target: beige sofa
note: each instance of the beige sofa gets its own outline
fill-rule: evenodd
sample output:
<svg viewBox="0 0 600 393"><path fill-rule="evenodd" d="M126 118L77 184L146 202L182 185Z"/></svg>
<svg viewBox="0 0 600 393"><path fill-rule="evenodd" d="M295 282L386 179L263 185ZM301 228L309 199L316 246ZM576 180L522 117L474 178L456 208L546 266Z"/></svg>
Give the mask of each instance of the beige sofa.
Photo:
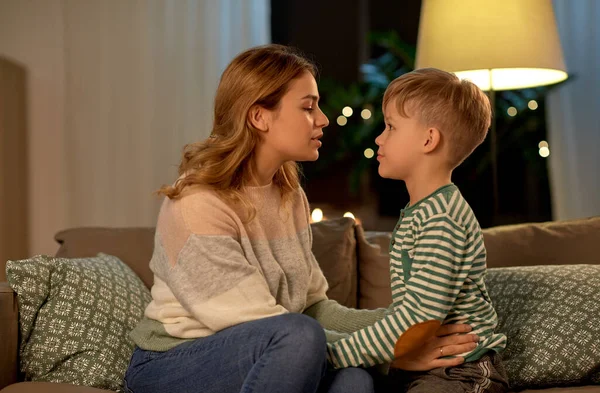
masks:
<svg viewBox="0 0 600 393"><path fill-rule="evenodd" d="M536 291L529 283L543 281L545 277L565 270L561 268L537 269L537 265L600 264L600 216L589 219L495 227L483 231L488 252L489 281L488 285L493 301L499 305L500 328L508 329L509 341L515 343L506 353L516 361L540 363L534 359L523 359L523 354L527 354L527 344L522 342L529 322L514 309L519 305L504 300L529 296L520 294L519 290ZM388 306L391 299L386 255L390 232L365 232L350 219L343 218L312 224L314 242L313 250L330 284L329 296L350 307L371 308ZM149 288L152 282L152 276L148 266L153 247L153 228L75 228L57 233L56 239L60 245L57 257L84 257L93 256L100 252L116 256L128 265ZM19 335L17 296L6 282L0 282L0 387L3 393L32 392L102 392L106 390L57 383L41 382L21 382L18 371ZM559 379L551 373L542 379L543 391L561 393L578 392L600 393L600 381L595 377L585 382ZM579 354L568 352L556 353L567 364L577 362ZM592 366L596 376L600 375L600 360ZM533 388L526 381L517 383L519 388ZM536 316L543 326L544 313L537 312ZM537 337L535 342L543 346L546 339ZM595 345L600 344L600 336L595 336ZM528 284L510 285L511 281ZM521 378L520 369L514 372ZM525 281L531 277L536 277L534 281ZM585 323L595 325L593 319ZM569 280L562 275L562 281ZM535 377L539 380L539 370Z"/></svg>

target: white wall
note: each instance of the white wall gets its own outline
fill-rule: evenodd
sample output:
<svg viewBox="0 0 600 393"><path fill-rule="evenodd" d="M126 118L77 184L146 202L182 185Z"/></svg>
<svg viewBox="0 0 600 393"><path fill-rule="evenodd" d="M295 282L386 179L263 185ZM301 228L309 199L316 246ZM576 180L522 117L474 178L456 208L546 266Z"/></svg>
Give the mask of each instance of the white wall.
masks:
<svg viewBox="0 0 600 393"><path fill-rule="evenodd" d="M53 253L56 248L52 237L55 232L66 225L66 177L64 156L65 152L64 91L64 70L63 9L61 0L0 0L0 53L25 65L28 71L28 111L30 172L29 177L29 227L31 231L29 239L30 249L40 253Z"/></svg>
<svg viewBox="0 0 600 393"><path fill-rule="evenodd" d="M0 52L24 64L30 72L29 101L31 171L30 176L30 254L55 253L54 233L67 227L99 225L108 226L154 226L159 200L150 194L161 185L174 180L183 145L207 137L212 120L212 101L220 73L234 55L248 47L269 42L269 11L266 0L225 0L216 2L207 0L90 0L0 0Z"/></svg>

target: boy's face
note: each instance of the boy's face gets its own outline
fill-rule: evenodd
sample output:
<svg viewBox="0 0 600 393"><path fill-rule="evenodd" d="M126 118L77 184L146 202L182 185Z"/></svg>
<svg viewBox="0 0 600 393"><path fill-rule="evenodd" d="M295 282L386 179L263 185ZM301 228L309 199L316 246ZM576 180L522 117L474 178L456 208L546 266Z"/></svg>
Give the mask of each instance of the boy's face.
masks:
<svg viewBox="0 0 600 393"><path fill-rule="evenodd" d="M377 158L379 162L379 175L385 178L401 180L405 180L411 176L419 162L422 156L422 145L424 141L426 127L414 116L407 118L400 115L397 110L395 100L391 100L383 110L386 127L382 133L374 140L379 147Z"/></svg>

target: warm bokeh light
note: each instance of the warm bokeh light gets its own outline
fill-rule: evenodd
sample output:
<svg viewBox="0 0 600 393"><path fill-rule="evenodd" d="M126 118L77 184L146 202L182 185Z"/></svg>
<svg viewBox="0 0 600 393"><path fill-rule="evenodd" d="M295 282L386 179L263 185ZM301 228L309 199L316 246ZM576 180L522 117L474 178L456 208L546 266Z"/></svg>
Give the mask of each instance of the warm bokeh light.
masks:
<svg viewBox="0 0 600 393"><path fill-rule="evenodd" d="M491 79L494 90L506 90L519 89L528 87L545 85L557 83L567 79L567 73L561 70L534 68L508 68L506 69L492 69ZM467 71L454 72L461 79L467 79L471 81L483 90L487 91L490 90L490 70L471 70Z"/></svg>
<svg viewBox="0 0 600 393"><path fill-rule="evenodd" d="M321 209L317 208L312 211L311 218L313 222L319 222L323 220L323 212Z"/></svg>
<svg viewBox="0 0 600 393"><path fill-rule="evenodd" d="M348 117L350 117L353 113L353 111L351 107L347 106L343 108L342 111L343 116Z"/></svg>
<svg viewBox="0 0 600 393"><path fill-rule="evenodd" d="M534 110L536 110L538 108L538 104L537 101L533 100L530 100L528 103L528 105L529 109Z"/></svg>
<svg viewBox="0 0 600 393"><path fill-rule="evenodd" d="M509 107L507 111L508 115L512 117L516 116L517 112L517 109L514 107Z"/></svg>
<svg viewBox="0 0 600 393"><path fill-rule="evenodd" d="M374 157L374 150L370 148L366 148L364 152L364 156L368 159Z"/></svg>
<svg viewBox="0 0 600 393"><path fill-rule="evenodd" d="M541 147L539 150L539 152L540 156L545 158L549 156L550 155L550 151L548 147Z"/></svg>
<svg viewBox="0 0 600 393"><path fill-rule="evenodd" d="M345 116L341 116L341 115L337 117L337 124L340 126L345 126L347 123L347 118Z"/></svg>
<svg viewBox="0 0 600 393"><path fill-rule="evenodd" d="M355 215L354 217L353 213L349 212L345 212L347 213L344 213L343 217L348 217L354 219L355 219Z"/></svg>
<svg viewBox="0 0 600 393"><path fill-rule="evenodd" d="M370 119L372 115L370 110L368 109L363 109L361 112L361 117L366 120Z"/></svg>
<svg viewBox="0 0 600 393"><path fill-rule="evenodd" d="M540 149L544 147L548 148L549 146L547 141L543 140L539 142L538 146Z"/></svg>

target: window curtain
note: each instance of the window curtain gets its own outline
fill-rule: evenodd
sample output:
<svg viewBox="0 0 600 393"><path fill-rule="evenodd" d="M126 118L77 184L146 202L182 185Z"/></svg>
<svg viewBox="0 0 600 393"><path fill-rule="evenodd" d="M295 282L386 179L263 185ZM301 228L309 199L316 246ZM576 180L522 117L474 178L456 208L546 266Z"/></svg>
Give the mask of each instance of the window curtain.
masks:
<svg viewBox="0 0 600 393"><path fill-rule="evenodd" d="M554 0L553 3L564 56L568 71L572 78L549 94L547 102L547 113L550 155L549 167L554 219L571 219L600 215L600 123L598 116L600 109L600 28L597 23L600 19L600 2L596 0Z"/></svg>
<svg viewBox="0 0 600 393"><path fill-rule="evenodd" d="M160 199L151 194L160 186L175 180L182 147L187 143L204 139L210 132L214 94L222 71L236 54L249 47L268 43L270 39L270 2L266 0L42 0L0 1L0 53L24 65L30 76L28 91L29 211L29 253L34 254L53 254L57 248L52 236L64 228L82 226L155 226Z"/></svg>

